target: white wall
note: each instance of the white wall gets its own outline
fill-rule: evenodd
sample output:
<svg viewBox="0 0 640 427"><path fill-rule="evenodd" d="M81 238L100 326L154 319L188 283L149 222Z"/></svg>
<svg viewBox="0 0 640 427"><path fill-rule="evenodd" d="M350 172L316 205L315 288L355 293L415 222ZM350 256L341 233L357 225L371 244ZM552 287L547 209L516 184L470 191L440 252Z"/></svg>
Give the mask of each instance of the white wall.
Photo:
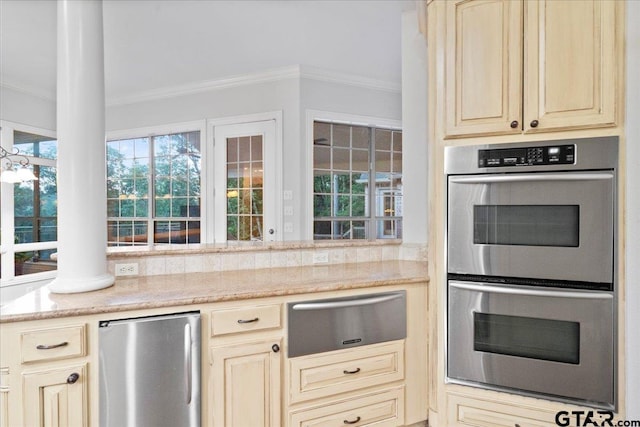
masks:
<svg viewBox="0 0 640 427"><path fill-rule="evenodd" d="M285 222L292 222L293 232L283 234L284 240L303 240L309 238L311 212L308 200L310 189L306 186L308 172L306 165L306 144L305 109L312 109L400 120L401 116L401 96L398 91L380 90L307 78L303 76L273 81L206 91L168 98L125 105L112 105L107 108L107 131L136 128L206 119L214 119L273 111L283 111L283 128L282 189L292 191L293 200L283 201L283 207L293 207L293 216L283 218Z"/></svg>
<svg viewBox="0 0 640 427"><path fill-rule="evenodd" d="M403 174L404 196L404 207L405 211L403 221L404 230L403 243L425 245L428 240L428 194L427 190L428 180L428 156L427 84L428 70L426 37L419 32L417 11L403 12L402 21L402 111L403 133L403 170L411 172Z"/></svg>
<svg viewBox="0 0 640 427"><path fill-rule="evenodd" d="M55 100L48 99L25 92L4 86L0 86L0 119L26 125L52 130L56 130L56 105Z"/></svg>
<svg viewBox="0 0 640 427"><path fill-rule="evenodd" d="M626 310L626 324L627 342L626 349L627 371L627 409L626 420L640 420L640 334L637 329L640 324L640 119L640 44L640 1L627 0L627 55L626 88L627 92L626 107L626 159L627 163L626 198L627 207L626 218L626 295L627 299Z"/></svg>

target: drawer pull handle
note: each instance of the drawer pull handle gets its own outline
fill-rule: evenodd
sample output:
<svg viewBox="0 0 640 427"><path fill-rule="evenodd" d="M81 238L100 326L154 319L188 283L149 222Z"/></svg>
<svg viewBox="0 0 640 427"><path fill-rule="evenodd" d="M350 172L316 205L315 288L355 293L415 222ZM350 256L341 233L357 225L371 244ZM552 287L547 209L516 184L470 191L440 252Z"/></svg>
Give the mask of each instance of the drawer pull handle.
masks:
<svg viewBox="0 0 640 427"><path fill-rule="evenodd" d="M69 384L73 384L77 382L80 376L78 373L73 373L67 378L66 382Z"/></svg>
<svg viewBox="0 0 640 427"><path fill-rule="evenodd" d="M349 424L354 424L358 423L361 419L361 417L359 416L354 420L353 421L347 420L343 420L343 423L346 424L351 425Z"/></svg>
<svg viewBox="0 0 640 427"><path fill-rule="evenodd" d="M356 370L351 371L347 370L343 370L343 373L346 374L355 374L359 372L360 372L361 369L359 368L354 369Z"/></svg>
<svg viewBox="0 0 640 427"><path fill-rule="evenodd" d="M246 319L241 319L237 320L237 323L240 324L244 324L253 323L259 321L259 319L257 316L256 318L245 320Z"/></svg>
<svg viewBox="0 0 640 427"><path fill-rule="evenodd" d="M48 350L63 347L67 346L70 343L66 342L62 342L62 343L50 345L38 345L35 347L39 350Z"/></svg>

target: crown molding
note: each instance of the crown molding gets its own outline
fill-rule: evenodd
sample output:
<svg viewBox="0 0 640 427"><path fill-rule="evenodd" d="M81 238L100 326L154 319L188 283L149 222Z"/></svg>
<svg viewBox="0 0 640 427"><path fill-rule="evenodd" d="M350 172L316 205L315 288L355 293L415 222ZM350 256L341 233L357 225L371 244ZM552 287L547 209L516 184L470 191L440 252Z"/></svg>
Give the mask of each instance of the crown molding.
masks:
<svg viewBox="0 0 640 427"><path fill-rule="evenodd" d="M42 88L31 87L7 82L4 77L0 83L0 89L8 89L17 92L21 93L41 99L47 101L56 103L56 95L55 90L52 92Z"/></svg>
<svg viewBox="0 0 640 427"><path fill-rule="evenodd" d="M108 98L106 103L107 107L126 105L159 100L211 91L256 84L292 79L305 79L390 92L401 93L401 85L398 83L375 79L310 66L294 65L293 66L281 67L260 72L237 75L219 79L190 83L135 93L130 95ZM6 88L40 98L49 101L56 102L56 94L40 88L30 87L9 83L4 81L0 83L0 87Z"/></svg>
<svg viewBox="0 0 640 427"><path fill-rule="evenodd" d="M401 93L401 84L384 80L369 78L357 75L347 73L343 73L311 66L300 66L301 72L301 78L305 78L314 80L365 88L396 93Z"/></svg>
<svg viewBox="0 0 640 427"><path fill-rule="evenodd" d="M399 93L401 92L401 84L322 69L316 67L295 65L277 68L255 73L243 74L224 78L169 87L143 92L128 96L118 97L108 100L107 106L117 106L157 100L235 87L292 79L307 79L385 91Z"/></svg>
<svg viewBox="0 0 640 427"><path fill-rule="evenodd" d="M300 77L299 66L289 66L256 73L251 73L227 77L219 79L204 81L162 88L138 93L128 96L113 98L107 101L107 106L115 106L131 104L163 99L234 87L268 82Z"/></svg>

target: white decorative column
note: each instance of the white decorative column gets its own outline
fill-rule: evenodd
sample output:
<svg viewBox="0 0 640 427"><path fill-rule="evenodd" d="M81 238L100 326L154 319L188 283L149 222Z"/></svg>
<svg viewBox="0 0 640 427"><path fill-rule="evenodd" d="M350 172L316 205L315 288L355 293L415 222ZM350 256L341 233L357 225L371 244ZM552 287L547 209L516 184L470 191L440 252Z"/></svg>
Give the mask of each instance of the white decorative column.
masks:
<svg viewBox="0 0 640 427"><path fill-rule="evenodd" d="M104 62L102 0L58 0L57 48L57 120L58 152L58 268L57 277L49 286L53 293L74 293L100 289L113 285L114 279L107 271L106 244L105 123Z"/></svg>

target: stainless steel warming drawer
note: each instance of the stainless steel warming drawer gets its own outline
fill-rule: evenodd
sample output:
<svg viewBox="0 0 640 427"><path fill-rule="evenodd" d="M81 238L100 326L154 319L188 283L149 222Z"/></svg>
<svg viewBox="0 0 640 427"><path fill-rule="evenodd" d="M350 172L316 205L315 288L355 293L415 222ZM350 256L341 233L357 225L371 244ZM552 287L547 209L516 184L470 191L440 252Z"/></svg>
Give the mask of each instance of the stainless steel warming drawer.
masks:
<svg viewBox="0 0 640 427"><path fill-rule="evenodd" d="M342 349L406 338L406 291L369 294L350 297L304 301L288 303L288 356L291 357Z"/></svg>

